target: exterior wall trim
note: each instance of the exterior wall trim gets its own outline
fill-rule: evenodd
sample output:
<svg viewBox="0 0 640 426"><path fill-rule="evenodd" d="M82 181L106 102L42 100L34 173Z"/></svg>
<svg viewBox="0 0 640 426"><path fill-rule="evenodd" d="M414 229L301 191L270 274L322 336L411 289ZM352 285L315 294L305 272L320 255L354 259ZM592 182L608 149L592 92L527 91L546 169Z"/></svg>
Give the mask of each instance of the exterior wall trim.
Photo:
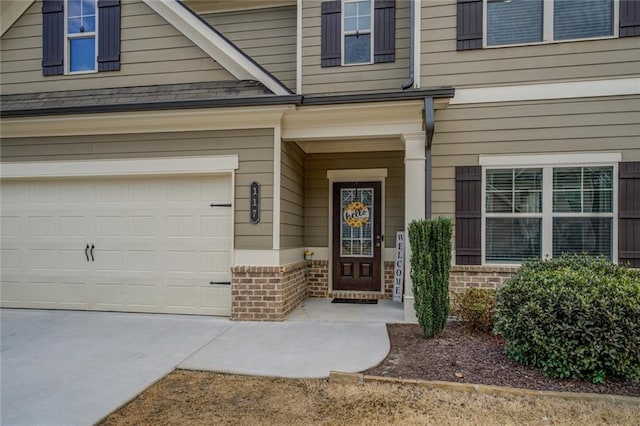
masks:
<svg viewBox="0 0 640 426"><path fill-rule="evenodd" d="M479 165L484 166L509 166L532 165L556 165L593 163L616 163L622 161L622 155L618 152L598 152L594 153L581 153L559 154L521 155L503 155L491 156L479 155Z"/></svg>
<svg viewBox="0 0 640 426"><path fill-rule="evenodd" d="M449 102L453 105L500 102L542 100L576 98L634 95L640 94L640 78L623 78L619 79L612 79L539 84L466 88L456 89L454 98Z"/></svg>
<svg viewBox="0 0 640 426"><path fill-rule="evenodd" d="M304 249L300 248L292 248L294 249L278 250L258 250L236 249L233 254L233 260L232 264L235 266L276 266L285 265L303 260L303 253Z"/></svg>
<svg viewBox="0 0 640 426"><path fill-rule="evenodd" d="M231 173L238 168L238 156L233 155L229 156L191 157L119 160L71 161L51 161L2 163L1 179L52 178L88 177L109 176L138 176L161 175L199 175L208 174Z"/></svg>

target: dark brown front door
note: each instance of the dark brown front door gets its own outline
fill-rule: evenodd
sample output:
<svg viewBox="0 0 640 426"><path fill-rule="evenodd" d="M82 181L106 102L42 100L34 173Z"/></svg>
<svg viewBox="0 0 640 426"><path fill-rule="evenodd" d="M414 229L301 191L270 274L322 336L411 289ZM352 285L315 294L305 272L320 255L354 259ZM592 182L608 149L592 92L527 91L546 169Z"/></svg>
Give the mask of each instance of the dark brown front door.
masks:
<svg viewBox="0 0 640 426"><path fill-rule="evenodd" d="M382 244L381 223L381 182L340 182L333 185L333 290L381 291L381 248Z"/></svg>

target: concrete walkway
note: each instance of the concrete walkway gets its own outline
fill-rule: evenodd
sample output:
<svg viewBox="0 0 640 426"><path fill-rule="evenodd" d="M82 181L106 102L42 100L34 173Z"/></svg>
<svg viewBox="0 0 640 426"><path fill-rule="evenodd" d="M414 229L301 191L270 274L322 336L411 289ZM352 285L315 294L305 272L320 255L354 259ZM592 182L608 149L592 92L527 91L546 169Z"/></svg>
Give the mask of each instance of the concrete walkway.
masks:
<svg viewBox="0 0 640 426"><path fill-rule="evenodd" d="M275 323L234 322L222 318L166 315L2 309L1 314L1 330L0 425L32 425L36 424L83 425L95 423L177 367L221 372L289 377L327 377L330 370L353 372L361 371L377 364L385 357L390 347L384 322L319 321L313 319Z"/></svg>

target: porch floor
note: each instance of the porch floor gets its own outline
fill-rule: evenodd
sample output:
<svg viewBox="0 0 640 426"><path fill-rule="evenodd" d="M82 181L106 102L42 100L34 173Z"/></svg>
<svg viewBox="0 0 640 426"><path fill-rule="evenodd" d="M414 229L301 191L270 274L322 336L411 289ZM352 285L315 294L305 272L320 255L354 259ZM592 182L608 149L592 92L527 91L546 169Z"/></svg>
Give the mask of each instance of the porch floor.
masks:
<svg viewBox="0 0 640 426"><path fill-rule="evenodd" d="M387 323L405 323L403 305L389 300L379 300L377 304L373 305L365 304L333 304L331 298L308 298L287 317L286 321L316 321L339 322L364 322Z"/></svg>

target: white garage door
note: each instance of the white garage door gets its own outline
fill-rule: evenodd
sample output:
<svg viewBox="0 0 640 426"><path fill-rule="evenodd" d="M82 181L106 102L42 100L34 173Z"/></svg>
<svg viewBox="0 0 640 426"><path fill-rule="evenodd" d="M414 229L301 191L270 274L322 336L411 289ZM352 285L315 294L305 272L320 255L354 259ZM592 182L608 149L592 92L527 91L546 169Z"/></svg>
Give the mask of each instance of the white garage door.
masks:
<svg viewBox="0 0 640 426"><path fill-rule="evenodd" d="M230 261L232 230L231 205L231 176L117 178L5 181L1 185L2 219L1 298L3 307L94 310L217 315L230 315Z"/></svg>

